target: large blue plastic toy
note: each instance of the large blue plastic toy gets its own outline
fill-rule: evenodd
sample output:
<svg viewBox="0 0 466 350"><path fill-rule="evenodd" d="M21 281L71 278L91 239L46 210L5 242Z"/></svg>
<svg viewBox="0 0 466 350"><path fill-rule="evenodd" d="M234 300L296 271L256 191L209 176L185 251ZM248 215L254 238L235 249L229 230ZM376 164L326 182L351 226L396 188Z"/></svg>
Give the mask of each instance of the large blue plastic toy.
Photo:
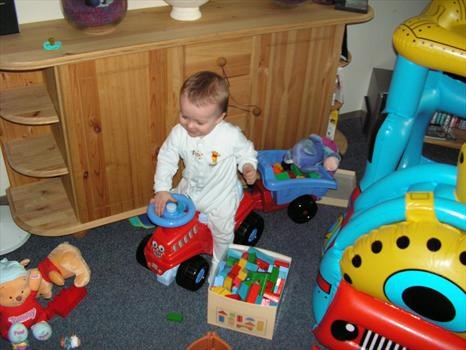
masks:
<svg viewBox="0 0 466 350"><path fill-rule="evenodd" d="M425 157L422 152L425 133L433 114L439 110L466 119L466 0L434 0L421 15L405 22L395 31L393 39L398 55L384 113L374 126L365 173L359 185L352 194L347 212L330 228L313 293L314 333L321 343L331 349L391 348L389 344L411 349L466 349L466 166L465 162L466 144L461 148L457 166L437 163Z"/></svg>

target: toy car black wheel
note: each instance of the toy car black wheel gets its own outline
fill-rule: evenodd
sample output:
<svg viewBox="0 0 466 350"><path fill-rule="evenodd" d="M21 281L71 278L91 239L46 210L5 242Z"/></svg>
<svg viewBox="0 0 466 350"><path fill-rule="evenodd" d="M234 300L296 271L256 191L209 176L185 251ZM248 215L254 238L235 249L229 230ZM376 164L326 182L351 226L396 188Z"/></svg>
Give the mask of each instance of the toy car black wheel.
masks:
<svg viewBox="0 0 466 350"><path fill-rule="evenodd" d="M304 195L299 197L295 199L289 204L287 213L291 220L297 223L305 223L309 221L316 215L318 208L316 203L312 196L308 195Z"/></svg>
<svg viewBox="0 0 466 350"><path fill-rule="evenodd" d="M195 291L201 288L208 276L209 268L209 264L203 257L198 255L193 257L185 262L181 263L178 269L176 277L176 283L182 287L191 291Z"/></svg>
<svg viewBox="0 0 466 350"><path fill-rule="evenodd" d="M243 245L254 246L259 240L262 234L264 227L264 221L262 217L255 212L251 212L245 219L241 224L240 227L236 230L235 235L234 243Z"/></svg>
<svg viewBox="0 0 466 350"><path fill-rule="evenodd" d="M148 268L146 258L144 254L144 249L147 244L147 243L151 237L151 234L149 234L142 239L137 249L136 254L136 259L139 264L146 268Z"/></svg>

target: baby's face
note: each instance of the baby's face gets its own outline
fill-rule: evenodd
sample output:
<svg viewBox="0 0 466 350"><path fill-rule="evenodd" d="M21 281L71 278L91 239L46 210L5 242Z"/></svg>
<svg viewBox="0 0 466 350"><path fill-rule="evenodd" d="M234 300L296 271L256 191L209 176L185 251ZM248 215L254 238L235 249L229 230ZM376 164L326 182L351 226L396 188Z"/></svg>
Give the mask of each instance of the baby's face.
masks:
<svg viewBox="0 0 466 350"><path fill-rule="evenodd" d="M187 131L191 137L197 137L204 136L210 133L218 123L222 121L225 113L219 112L218 104L209 104L198 106L189 101L185 95L182 95L180 101L180 113L179 122Z"/></svg>

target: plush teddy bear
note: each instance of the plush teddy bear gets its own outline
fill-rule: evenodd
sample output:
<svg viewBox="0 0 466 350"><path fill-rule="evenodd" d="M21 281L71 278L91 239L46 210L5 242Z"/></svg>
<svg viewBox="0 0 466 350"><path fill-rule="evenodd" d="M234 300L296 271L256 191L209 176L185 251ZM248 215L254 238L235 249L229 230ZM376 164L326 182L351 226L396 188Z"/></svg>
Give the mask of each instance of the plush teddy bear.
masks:
<svg viewBox="0 0 466 350"><path fill-rule="evenodd" d="M66 279L75 276L74 285L77 287L84 287L89 283L91 272L89 267L78 248L66 242L63 242L53 249L43 261L39 263L38 268L42 275L42 281L39 288L38 295L48 299L52 298L52 291L53 285L62 286L64 285Z"/></svg>
<svg viewBox="0 0 466 350"><path fill-rule="evenodd" d="M334 141L326 137L321 137L315 134L311 134L308 138L301 140L285 153L283 160L283 166L289 166L294 163L302 172L307 173L317 170L319 165L332 174L337 170L341 159L337 146Z"/></svg>
<svg viewBox="0 0 466 350"><path fill-rule="evenodd" d="M31 260L25 259L20 262L14 261L9 261L5 258L0 261L0 334L14 344L27 342L28 330L30 328L35 338L41 340L47 340L51 335L51 328L47 321L56 316L66 317L79 303L87 294L85 287L89 282L91 272L79 249L66 242L59 245L35 268L28 270L24 269ZM52 285L64 286L65 279L75 276L73 285L61 289L57 294L52 297ZM51 299L44 307L36 300L41 296Z"/></svg>
<svg viewBox="0 0 466 350"><path fill-rule="evenodd" d="M14 261L9 261L5 258L0 261L0 331L2 336L14 343L22 342L27 339L28 333L26 328L30 328L35 338L39 340L46 340L50 338L52 332L51 328L47 322L48 316L42 305L35 299L42 279L40 272L36 269L26 270L25 267L29 262L28 258L20 262Z"/></svg>

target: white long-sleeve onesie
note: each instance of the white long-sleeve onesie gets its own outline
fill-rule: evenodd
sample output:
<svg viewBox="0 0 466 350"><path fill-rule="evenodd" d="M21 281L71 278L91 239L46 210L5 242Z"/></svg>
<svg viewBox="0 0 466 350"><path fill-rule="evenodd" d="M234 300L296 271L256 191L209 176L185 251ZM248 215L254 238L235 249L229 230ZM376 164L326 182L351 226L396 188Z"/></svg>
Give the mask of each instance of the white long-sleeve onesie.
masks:
<svg viewBox="0 0 466 350"><path fill-rule="evenodd" d="M239 204L240 196L238 190L238 183L237 170L241 171L244 164L248 163L257 169L257 154L251 141L246 138L238 127L222 120L208 135L201 137L191 137L181 125L176 125L172 130L159 151L156 170L154 178L154 192L172 190L172 179L178 168L180 157L183 161L185 166L180 183L174 191L188 195L193 201L197 209L208 216L209 226L213 234L214 248L213 262L216 264L234 238L234 217Z"/></svg>

